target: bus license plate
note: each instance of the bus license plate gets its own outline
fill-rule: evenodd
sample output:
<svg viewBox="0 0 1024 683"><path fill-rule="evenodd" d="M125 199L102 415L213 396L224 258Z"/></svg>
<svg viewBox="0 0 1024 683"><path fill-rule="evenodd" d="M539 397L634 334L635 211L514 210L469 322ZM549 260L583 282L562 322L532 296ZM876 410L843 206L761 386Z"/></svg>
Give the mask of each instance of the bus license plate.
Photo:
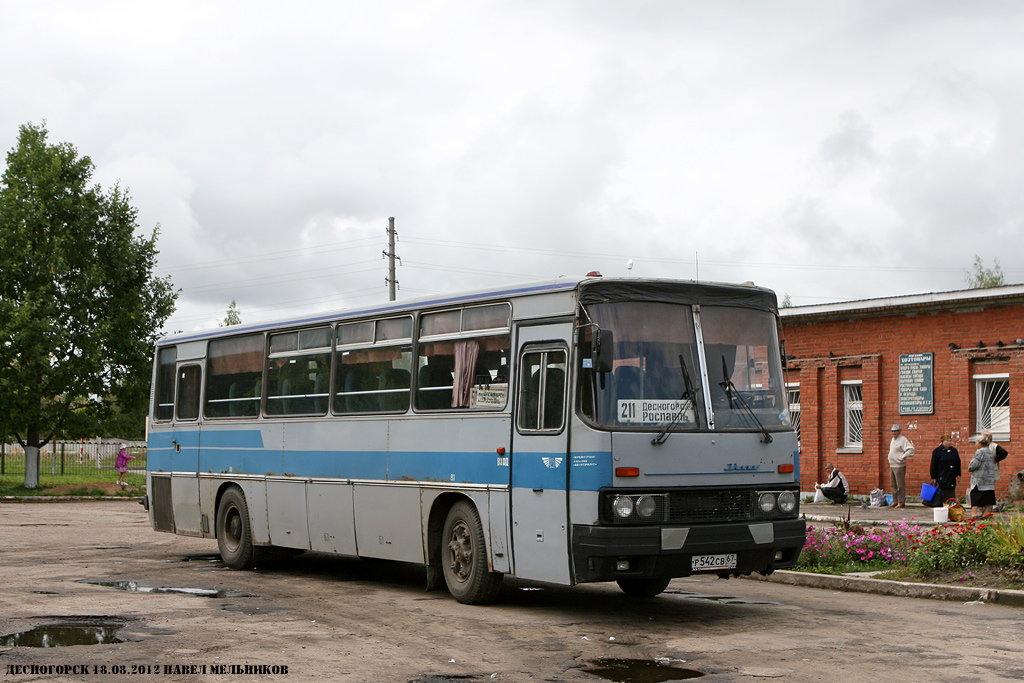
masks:
<svg viewBox="0 0 1024 683"><path fill-rule="evenodd" d="M723 569L735 569L737 565L737 556L734 552L730 554L700 555L692 557L692 571L709 571Z"/></svg>

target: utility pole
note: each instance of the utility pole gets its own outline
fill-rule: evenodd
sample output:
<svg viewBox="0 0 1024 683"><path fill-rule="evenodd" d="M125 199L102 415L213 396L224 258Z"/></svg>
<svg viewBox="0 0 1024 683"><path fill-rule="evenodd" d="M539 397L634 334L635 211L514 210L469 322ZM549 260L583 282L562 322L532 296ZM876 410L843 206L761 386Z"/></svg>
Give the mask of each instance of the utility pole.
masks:
<svg viewBox="0 0 1024 683"><path fill-rule="evenodd" d="M387 251L383 252L384 256L389 259L389 274L386 280L389 286L389 301L396 301L396 287L398 283L396 277L396 259L401 260L395 253L395 245L397 234L395 227L395 217L389 217L389 224L387 230L389 241L389 247Z"/></svg>

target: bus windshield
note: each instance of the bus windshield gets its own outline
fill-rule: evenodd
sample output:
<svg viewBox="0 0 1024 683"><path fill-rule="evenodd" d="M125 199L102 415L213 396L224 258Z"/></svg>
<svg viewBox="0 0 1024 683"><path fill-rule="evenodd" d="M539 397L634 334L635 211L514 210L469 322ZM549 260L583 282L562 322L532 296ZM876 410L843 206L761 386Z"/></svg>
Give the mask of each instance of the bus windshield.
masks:
<svg viewBox="0 0 1024 683"><path fill-rule="evenodd" d="M600 427L617 430L656 431L718 430L757 431L788 428L789 416L784 396L775 317L769 312L736 307L702 306L696 316L689 305L656 302L619 302L588 305L587 312L592 322L603 331L610 331L614 343L611 372L596 372L589 358L595 327L583 326L579 406L582 414ZM698 348L698 321L707 368L702 374Z"/></svg>

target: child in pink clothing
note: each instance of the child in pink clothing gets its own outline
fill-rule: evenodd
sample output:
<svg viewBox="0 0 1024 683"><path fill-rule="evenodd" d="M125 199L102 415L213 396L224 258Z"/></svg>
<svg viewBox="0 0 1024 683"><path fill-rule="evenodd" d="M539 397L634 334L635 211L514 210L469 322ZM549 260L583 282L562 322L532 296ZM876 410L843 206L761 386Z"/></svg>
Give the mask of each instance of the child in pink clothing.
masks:
<svg viewBox="0 0 1024 683"><path fill-rule="evenodd" d="M129 460L134 459L134 456L129 455L127 451L129 447L125 444L122 444L119 451L115 464L115 470L119 472L118 483L122 486L127 486L127 482L125 481L125 477L127 470L127 465Z"/></svg>

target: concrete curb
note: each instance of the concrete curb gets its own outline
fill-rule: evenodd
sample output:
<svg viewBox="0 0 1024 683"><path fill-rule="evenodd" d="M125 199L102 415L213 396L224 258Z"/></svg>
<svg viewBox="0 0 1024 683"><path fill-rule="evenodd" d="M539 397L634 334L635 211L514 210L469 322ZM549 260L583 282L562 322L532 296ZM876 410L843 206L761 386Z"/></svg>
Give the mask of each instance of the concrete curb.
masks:
<svg viewBox="0 0 1024 683"><path fill-rule="evenodd" d="M924 520L910 519L892 520L870 519L851 519L849 523L861 526L885 527L898 522L903 521L910 525L925 526L937 526L941 524L955 524L955 522L938 523L933 520ZM804 514L803 518L808 521L833 524L844 523L848 520L844 517L838 517L819 515L808 515Z"/></svg>
<svg viewBox="0 0 1024 683"><path fill-rule="evenodd" d="M778 570L768 576L764 576L753 574L745 578L776 583L841 591L872 593L902 597L935 599L968 602L984 602L1016 607L1024 607L1024 590L1000 590L962 586L924 584L839 575L818 574L785 570Z"/></svg>

